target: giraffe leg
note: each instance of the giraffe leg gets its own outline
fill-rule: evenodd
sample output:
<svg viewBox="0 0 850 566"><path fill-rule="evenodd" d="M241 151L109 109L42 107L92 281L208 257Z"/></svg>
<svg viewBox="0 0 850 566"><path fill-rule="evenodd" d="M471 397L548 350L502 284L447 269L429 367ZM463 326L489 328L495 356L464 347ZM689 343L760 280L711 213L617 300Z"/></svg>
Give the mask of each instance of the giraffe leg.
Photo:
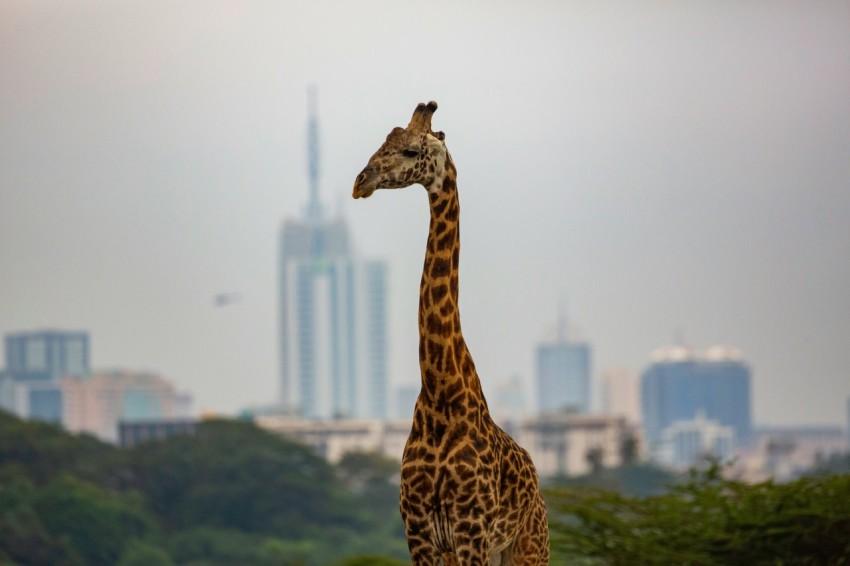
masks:
<svg viewBox="0 0 850 566"><path fill-rule="evenodd" d="M541 500L521 528L515 541L502 555L502 566L548 566L550 557L548 524L545 506Z"/></svg>
<svg viewBox="0 0 850 566"><path fill-rule="evenodd" d="M452 562L447 562L444 556L442 556L432 548L421 546L414 549L414 548L409 545L410 556L413 566L453 566Z"/></svg>
<svg viewBox="0 0 850 566"><path fill-rule="evenodd" d="M455 562L446 562L446 565L455 564L458 566L490 566L491 562L489 543L483 535L479 537L473 537L466 534L458 535L456 532L456 550L453 556Z"/></svg>

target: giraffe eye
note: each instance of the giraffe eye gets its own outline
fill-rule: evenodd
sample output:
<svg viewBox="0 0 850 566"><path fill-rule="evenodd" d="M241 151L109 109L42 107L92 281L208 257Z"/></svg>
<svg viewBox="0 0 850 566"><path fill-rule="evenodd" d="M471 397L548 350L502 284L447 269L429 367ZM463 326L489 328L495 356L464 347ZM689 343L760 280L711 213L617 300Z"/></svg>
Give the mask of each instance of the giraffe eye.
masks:
<svg viewBox="0 0 850 566"><path fill-rule="evenodd" d="M419 153L417 150L409 149L404 149L406 150L402 150L402 155L408 158L412 158L417 157Z"/></svg>

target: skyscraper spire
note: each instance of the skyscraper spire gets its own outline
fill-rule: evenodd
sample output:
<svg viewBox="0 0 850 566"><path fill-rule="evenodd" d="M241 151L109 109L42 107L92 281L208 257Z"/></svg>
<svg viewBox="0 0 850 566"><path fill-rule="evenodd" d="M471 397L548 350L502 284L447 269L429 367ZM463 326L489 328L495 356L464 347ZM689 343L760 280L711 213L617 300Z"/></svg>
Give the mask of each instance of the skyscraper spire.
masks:
<svg viewBox="0 0 850 566"><path fill-rule="evenodd" d="M558 304L557 319L557 343L563 343L569 340L569 325L566 308L566 300L562 297Z"/></svg>
<svg viewBox="0 0 850 566"><path fill-rule="evenodd" d="M319 142L317 96L317 88L314 84L308 87L308 127L307 132L308 140L308 163L309 197L307 211L308 219L313 222L319 221L322 214L322 210L319 195Z"/></svg>

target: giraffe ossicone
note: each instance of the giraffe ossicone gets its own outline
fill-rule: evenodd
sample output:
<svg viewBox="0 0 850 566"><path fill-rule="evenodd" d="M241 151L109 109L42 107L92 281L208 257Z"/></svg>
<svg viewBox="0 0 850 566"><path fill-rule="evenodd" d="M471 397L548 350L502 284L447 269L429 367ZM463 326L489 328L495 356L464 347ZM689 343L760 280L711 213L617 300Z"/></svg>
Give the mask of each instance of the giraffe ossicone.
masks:
<svg viewBox="0 0 850 566"><path fill-rule="evenodd" d="M462 335L458 305L459 233L459 209L456 168L445 145L445 135L430 128L437 103L418 104L406 128L394 128L354 181L353 198L367 198L380 189L400 189L419 183L427 190L431 216L420 290L418 318L421 389L413 414L411 430L402 457L400 507L411 557L415 566L485 565L498 566L540 566L549 564L549 545L546 509L539 490L537 473L529 454L492 421L473 360Z"/></svg>

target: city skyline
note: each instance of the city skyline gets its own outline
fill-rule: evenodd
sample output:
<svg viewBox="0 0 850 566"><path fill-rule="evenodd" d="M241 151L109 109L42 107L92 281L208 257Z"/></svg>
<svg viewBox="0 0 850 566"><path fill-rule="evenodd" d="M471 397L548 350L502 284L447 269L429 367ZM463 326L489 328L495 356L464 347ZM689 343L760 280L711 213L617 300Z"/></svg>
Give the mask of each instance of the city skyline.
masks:
<svg viewBox="0 0 850 566"><path fill-rule="evenodd" d="M118 439L119 422L158 421L187 417L191 411L191 395L178 390L168 379L152 373L114 369L93 371L89 363L91 347L88 333L84 330L51 330L13 332L4 336L5 351L0 369L0 409L25 419L57 423L70 432L92 434L105 441L114 442Z"/></svg>
<svg viewBox="0 0 850 566"><path fill-rule="evenodd" d="M405 122L416 103L433 98L441 104L435 119L457 164L463 217L460 298L464 332L488 395L500 382L520 374L533 400L534 351L563 296L569 295L571 316L594 349L594 378L608 367L643 372L653 350L673 341L678 328L697 347L726 343L740 347L753 368L753 422L768 424L845 423L850 381L841 346L850 338L850 189L850 61L835 54L849 52L847 3L608 6L581 2L515 7L480 4L435 6L445 24L430 32L431 49L421 53L397 48L409 42L410 9L383 3L376 18L342 2L333 8L182 4L170 6L93 3L71 6L11 2L0 5L0 78L6 87L0 93L0 333L50 328L87 329L97 344L91 367L128 367L162 373L196 394L197 408L231 413L247 405L273 403L278 397L276 250L280 219L302 215L306 202L305 87L316 83L322 90L324 185L331 209L344 215L362 254L388 259L390 385L418 383L416 308L428 209L421 189L381 193L371 207L349 202L351 183L379 137ZM215 307L214 296L237 293L239 300Z"/></svg>

